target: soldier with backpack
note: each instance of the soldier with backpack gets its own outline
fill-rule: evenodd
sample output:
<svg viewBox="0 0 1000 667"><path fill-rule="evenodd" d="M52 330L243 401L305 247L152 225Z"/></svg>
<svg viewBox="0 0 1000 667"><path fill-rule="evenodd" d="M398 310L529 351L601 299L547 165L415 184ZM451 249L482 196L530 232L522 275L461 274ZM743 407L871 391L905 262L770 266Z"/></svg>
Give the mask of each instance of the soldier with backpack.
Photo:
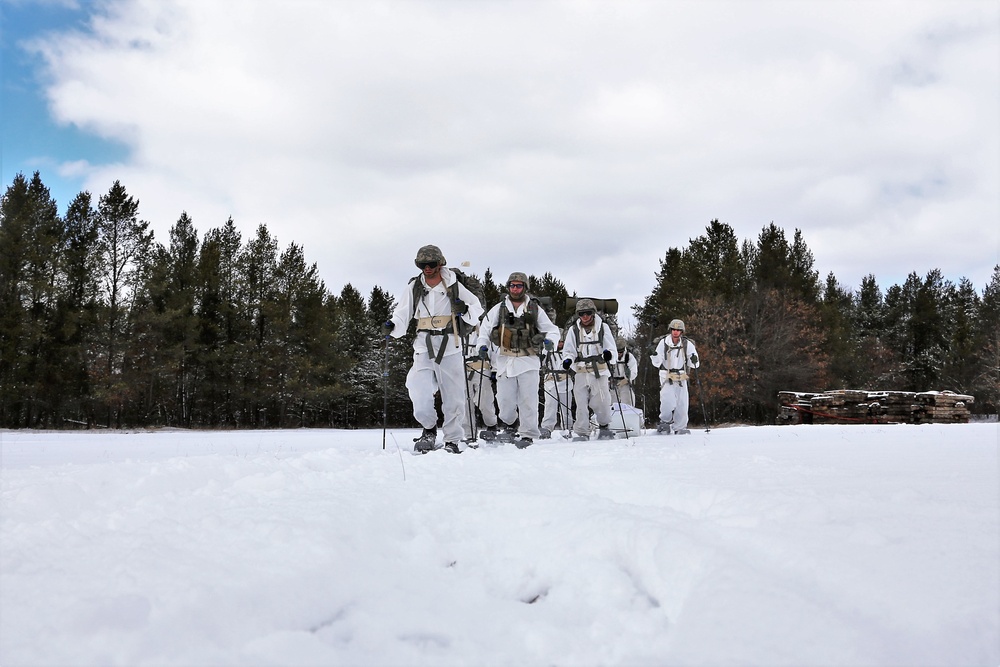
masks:
<svg viewBox="0 0 1000 667"><path fill-rule="evenodd" d="M685 336L685 323L679 319L673 319L669 325L670 333L656 341L651 357L652 366L660 369L659 374L661 384L660 397L660 420L656 430L660 434L687 434L689 396L688 392L689 370L700 365L694 342Z"/></svg>
<svg viewBox="0 0 1000 667"><path fill-rule="evenodd" d="M635 396L633 387L638 371L638 361L628 348L625 339L619 335L616 339L617 351L617 360L614 367L611 381L617 384L618 398L622 404L635 406Z"/></svg>
<svg viewBox="0 0 1000 667"><path fill-rule="evenodd" d="M414 418L423 426L423 432L416 440L414 450L423 453L436 449L438 415L435 408L435 394L440 392L442 402L444 449L455 454L463 451L463 435L467 415L466 370L463 340L479 321L483 311L479 297L462 283L465 274L447 267L445 258L438 246L428 245L418 249L414 262L422 273L413 278L389 321L384 324L385 333L399 339L405 334L411 321L416 321L416 335L413 345L413 362L405 382L412 403Z"/></svg>
<svg viewBox="0 0 1000 667"><path fill-rule="evenodd" d="M529 284L527 274L520 272L512 272L506 284L508 295L488 312L483 321L478 342L481 358L489 359L490 342L498 348L494 356L497 387L497 403L499 408L498 441L513 442L519 449L529 446L539 437L538 410L540 371L540 356L543 351L551 351L559 341L559 329L551 321L537 299L528 295ZM519 432L516 440L514 422L519 420Z"/></svg>
<svg viewBox="0 0 1000 667"><path fill-rule="evenodd" d="M567 328L563 351L563 368L568 370L572 367L575 372L574 388L573 392L576 403L576 416L573 429L575 441L590 440L591 429L589 410L593 411L599 427L598 439L614 439L614 432L610 429L612 400L610 386L611 364L616 348L615 338L609 326L597 313L594 301L588 298L581 298L576 303L577 320Z"/></svg>

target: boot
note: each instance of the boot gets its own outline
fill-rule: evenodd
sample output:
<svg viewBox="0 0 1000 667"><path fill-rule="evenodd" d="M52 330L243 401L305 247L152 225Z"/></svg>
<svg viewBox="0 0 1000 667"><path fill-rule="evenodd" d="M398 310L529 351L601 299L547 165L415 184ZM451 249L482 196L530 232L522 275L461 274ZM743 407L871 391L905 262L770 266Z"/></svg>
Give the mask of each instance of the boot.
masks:
<svg viewBox="0 0 1000 667"><path fill-rule="evenodd" d="M540 431L539 439L549 439L551 436L551 430L541 426Z"/></svg>
<svg viewBox="0 0 1000 667"><path fill-rule="evenodd" d="M415 442L414 451L421 453L425 453L435 449L436 437L436 427L430 429L424 428L422 433L419 437L414 439Z"/></svg>
<svg viewBox="0 0 1000 667"><path fill-rule="evenodd" d="M497 435L497 440L504 443L510 443L514 441L516 432L514 427L498 421L498 427L502 426Z"/></svg>
<svg viewBox="0 0 1000 667"><path fill-rule="evenodd" d="M444 445L443 449L449 453L458 454L463 453L458 444L449 442Z"/></svg>
<svg viewBox="0 0 1000 667"><path fill-rule="evenodd" d="M496 440L498 436L498 430L496 425L488 426L485 430L481 431L479 437L483 440L492 442Z"/></svg>
<svg viewBox="0 0 1000 667"><path fill-rule="evenodd" d="M669 435L671 431L671 422L665 421L660 421L657 426L657 433L664 435Z"/></svg>
<svg viewBox="0 0 1000 667"><path fill-rule="evenodd" d="M600 425L599 428L598 439L600 440L615 439L615 433L610 429L608 425Z"/></svg>
<svg viewBox="0 0 1000 667"><path fill-rule="evenodd" d="M522 437L519 439L514 441L515 446L520 449L523 449L532 445L533 443L532 439L527 437Z"/></svg>

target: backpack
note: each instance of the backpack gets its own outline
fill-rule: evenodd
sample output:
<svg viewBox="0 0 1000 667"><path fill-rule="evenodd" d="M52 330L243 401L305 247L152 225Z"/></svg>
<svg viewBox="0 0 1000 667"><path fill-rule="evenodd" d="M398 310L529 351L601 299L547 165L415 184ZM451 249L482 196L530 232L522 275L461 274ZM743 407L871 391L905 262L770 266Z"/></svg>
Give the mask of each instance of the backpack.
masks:
<svg viewBox="0 0 1000 667"><path fill-rule="evenodd" d="M454 312L454 300L459 298L458 284L462 284L467 289L476 296L485 312L486 308L486 303L484 286L479 279L456 268L449 268L456 275L456 282L449 288L449 294L452 301L452 308ZM419 275L410 280L412 287L412 301L415 309L418 302L424 295L424 288ZM460 336L464 338L475 328L459 318L457 322Z"/></svg>

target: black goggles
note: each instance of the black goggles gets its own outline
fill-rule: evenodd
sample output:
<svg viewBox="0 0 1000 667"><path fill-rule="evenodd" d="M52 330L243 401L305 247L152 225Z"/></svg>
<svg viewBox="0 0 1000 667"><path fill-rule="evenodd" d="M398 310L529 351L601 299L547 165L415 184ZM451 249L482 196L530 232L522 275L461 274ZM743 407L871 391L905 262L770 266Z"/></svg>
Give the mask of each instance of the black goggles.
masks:
<svg viewBox="0 0 1000 667"><path fill-rule="evenodd" d="M595 314L593 310L584 310L579 312L580 317L591 317Z"/></svg>
<svg viewBox="0 0 1000 667"><path fill-rule="evenodd" d="M430 261L428 262L417 262L416 264L418 268L422 270L426 268L430 268L433 269L439 267L439 263L436 261Z"/></svg>
<svg viewBox="0 0 1000 667"><path fill-rule="evenodd" d="M509 289L525 289L526 285L522 282L512 282L507 285Z"/></svg>

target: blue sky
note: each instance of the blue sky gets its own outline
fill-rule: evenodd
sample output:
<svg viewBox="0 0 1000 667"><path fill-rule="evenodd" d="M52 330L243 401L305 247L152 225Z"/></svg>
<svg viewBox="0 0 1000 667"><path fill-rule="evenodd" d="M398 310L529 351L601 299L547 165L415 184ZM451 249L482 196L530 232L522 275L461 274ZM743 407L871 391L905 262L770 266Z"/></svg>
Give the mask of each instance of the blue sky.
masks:
<svg viewBox="0 0 1000 667"><path fill-rule="evenodd" d="M553 273L581 294L636 304L650 291L667 248L684 246L717 218L751 241L772 221L791 235L801 228L822 279L831 271L850 289L871 273L884 288L937 267L951 281L967 276L981 291L1000 258L1000 7L996 0L841 2L837 0L790 1L540 2L423 0L254 0L105 0L79 4L0 0L3 16L3 177L5 188L17 173L39 171L62 210L81 189L99 196L120 179L161 242L183 211L202 233L232 217L247 241L264 222L282 246L298 242L334 292L349 282L365 293L376 285L397 292L412 273L415 248L435 242L453 265L468 261L473 271Z"/></svg>
<svg viewBox="0 0 1000 667"><path fill-rule="evenodd" d="M51 2L10 2L3 0L0 4L0 66L2 70L2 164L2 182L7 188L19 171L29 177L35 170L39 170L63 212L72 198L84 188L84 179L61 175L57 167L62 162L81 160L99 163L121 161L127 152L120 143L103 139L69 124L57 124L50 116L45 95L46 74L43 59L24 48L27 41L53 31L64 31L85 28L88 13L80 7Z"/></svg>

